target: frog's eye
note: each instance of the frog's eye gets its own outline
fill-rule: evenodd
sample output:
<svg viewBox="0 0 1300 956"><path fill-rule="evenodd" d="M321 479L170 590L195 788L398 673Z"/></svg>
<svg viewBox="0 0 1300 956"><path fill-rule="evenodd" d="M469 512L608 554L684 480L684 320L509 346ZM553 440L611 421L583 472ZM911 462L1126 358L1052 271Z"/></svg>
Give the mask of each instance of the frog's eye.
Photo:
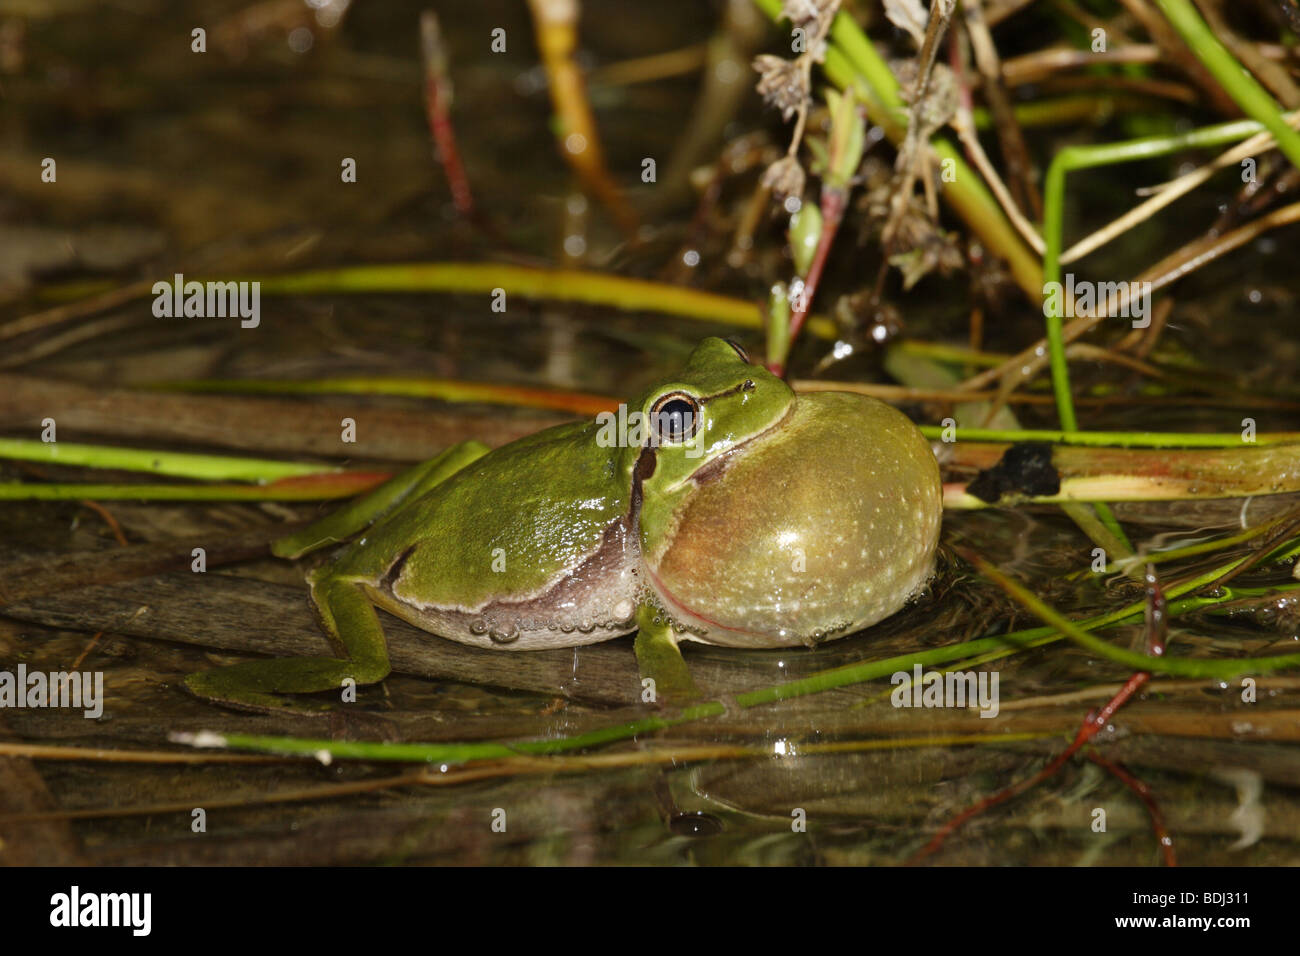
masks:
<svg viewBox="0 0 1300 956"><path fill-rule="evenodd" d="M695 435L700 425L700 405L694 397L682 392L675 392L662 396L655 404L651 412L651 428L653 437L660 443L675 444L687 441Z"/></svg>
<svg viewBox="0 0 1300 956"><path fill-rule="evenodd" d="M748 364L751 362L747 352L739 343L732 339L728 338L723 341L726 341L728 345L730 345L740 358L743 361Z"/></svg>

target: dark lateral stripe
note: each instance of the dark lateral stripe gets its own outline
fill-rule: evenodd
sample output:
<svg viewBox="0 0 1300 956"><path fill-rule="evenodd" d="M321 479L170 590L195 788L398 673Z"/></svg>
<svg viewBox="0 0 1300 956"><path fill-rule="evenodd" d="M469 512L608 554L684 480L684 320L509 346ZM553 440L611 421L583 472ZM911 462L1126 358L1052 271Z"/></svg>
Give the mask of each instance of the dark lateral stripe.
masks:
<svg viewBox="0 0 1300 956"><path fill-rule="evenodd" d="M413 544L400 554L396 560L386 573L382 581L381 586L390 590L400 574L405 564L418 546L418 544Z"/></svg>

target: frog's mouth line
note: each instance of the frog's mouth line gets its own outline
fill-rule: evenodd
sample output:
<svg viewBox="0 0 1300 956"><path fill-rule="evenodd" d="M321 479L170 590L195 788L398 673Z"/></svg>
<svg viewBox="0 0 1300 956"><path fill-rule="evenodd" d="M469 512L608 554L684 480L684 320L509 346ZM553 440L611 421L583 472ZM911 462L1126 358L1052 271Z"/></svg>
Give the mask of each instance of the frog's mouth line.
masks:
<svg viewBox="0 0 1300 956"><path fill-rule="evenodd" d="M733 455L780 426L793 415L795 403L792 401L782 416L763 429L737 443L722 454L704 463L680 481L672 490L679 488L688 481L699 485L708 483L722 476Z"/></svg>
<svg viewBox="0 0 1300 956"><path fill-rule="evenodd" d="M778 427L794 414L797 399L790 402L783 414L764 428L732 446L723 454L697 468L670 489L675 490L689 481L698 486L721 478L734 454ZM643 482L654 474L657 464L656 447L647 444L638 457L632 471L632 484L628 514L629 525L639 535L640 514L643 501ZM670 603L689 616L710 626L733 633L746 634L760 638L764 635L740 629L731 628L696 613L665 588L659 579L643 560L642 564L653 584L654 590ZM747 382L727 390L699 399L701 404L745 389L747 384L752 389L752 383Z"/></svg>
<svg viewBox="0 0 1300 956"><path fill-rule="evenodd" d="M752 442L764 436L782 424L793 415L796 402L792 401L784 413L765 428L736 443L724 453L703 464L667 490L675 491L688 482L698 485L715 480L722 475L732 456ZM632 472L632 485L628 515L634 526L638 524L643 496L643 482L654 475L657 464L656 446L646 444L635 462ZM733 393L744 385L700 399L701 403Z"/></svg>
<svg viewBox="0 0 1300 956"><path fill-rule="evenodd" d="M794 414L797 399L791 402L782 415L766 427L734 445L723 454L706 463L682 479L673 489L679 488L688 481L699 486L721 478L734 454L774 430ZM767 634L726 625L706 617L692 609L666 588L660 579L643 559L641 565L650 581L654 592L670 605L692 620L701 622L711 628L734 634L741 634L764 640ZM639 457L633 471L633 489L629 516L633 528L639 528L639 518L643 494L642 481L653 475L655 468L655 448L647 446ZM702 403L736 392L740 386L700 400Z"/></svg>

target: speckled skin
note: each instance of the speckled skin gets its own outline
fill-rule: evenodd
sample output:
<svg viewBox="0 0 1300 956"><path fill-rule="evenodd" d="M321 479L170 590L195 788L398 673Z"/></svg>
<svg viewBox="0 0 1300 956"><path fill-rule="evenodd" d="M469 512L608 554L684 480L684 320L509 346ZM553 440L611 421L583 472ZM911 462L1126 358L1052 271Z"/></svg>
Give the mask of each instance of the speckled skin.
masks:
<svg viewBox="0 0 1300 956"><path fill-rule="evenodd" d="M675 623L688 629L686 638L739 648L787 646L841 637L893 615L924 586L932 571L942 512L940 473L928 443L905 415L874 399L847 393L824 392L799 396L785 421L755 440L763 452L751 456L743 445L696 477L697 488L676 510L675 527L643 555L650 584Z"/></svg>
<svg viewBox="0 0 1300 956"><path fill-rule="evenodd" d="M685 395L698 403L698 440L692 449L682 444L603 446L596 422L561 425L483 454L380 517L356 541L311 575L315 587L337 582L360 587L370 602L433 634L485 649L530 650L589 644L634 631L638 604L659 607L684 638L727 646L779 647L840 637L894 613L923 586L931 572L941 516L939 470L926 441L904 415L876 400L844 392L796 396L783 381L745 360L725 340L705 339L676 377L649 388L631 407L646 413L666 396ZM334 531L312 527L284 542L278 553L294 556L333 538Z"/></svg>
<svg viewBox="0 0 1300 956"><path fill-rule="evenodd" d="M942 511L938 467L924 438L902 414L872 399L841 392L801 396L724 339L701 341L676 377L658 382L615 416L549 429L494 450L466 441L398 474L371 493L274 542L272 553L290 559L349 541L308 575L317 616L336 654L247 661L186 676L184 686L200 698L259 712L314 712L283 697L381 682L392 667L378 606L438 636L483 648L526 650L584 645L637 630L637 663L671 699L689 699L696 691L676 646L683 639L737 647L780 647L841 637L894 613L923 586L931 571Z"/></svg>

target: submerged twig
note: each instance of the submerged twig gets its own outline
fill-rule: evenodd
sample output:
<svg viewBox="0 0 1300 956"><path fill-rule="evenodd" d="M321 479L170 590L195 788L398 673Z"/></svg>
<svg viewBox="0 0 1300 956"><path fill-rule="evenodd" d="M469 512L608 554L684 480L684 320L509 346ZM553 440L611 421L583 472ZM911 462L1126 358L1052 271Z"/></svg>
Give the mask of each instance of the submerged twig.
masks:
<svg viewBox="0 0 1300 956"><path fill-rule="evenodd" d="M1151 677L1150 671L1140 671L1130 677L1113 697L1098 711L1088 713L1071 744L1037 774L980 801L945 824L909 862L915 863L939 850L946 838L971 818L1024 792L1055 775L1072 756L1108 725L1113 716ZM1164 823L1164 819L1147 786L1111 762L1091 753L1090 758L1118 777L1121 781L1138 795L1148 810L1158 842L1168 866L1176 865L1173 845ZM1164 653L1166 633L1166 601L1153 569L1147 566L1146 640L1149 658L1157 659ZM991 567L981 562L981 571L987 574ZM1007 579L995 579L1006 588Z"/></svg>

